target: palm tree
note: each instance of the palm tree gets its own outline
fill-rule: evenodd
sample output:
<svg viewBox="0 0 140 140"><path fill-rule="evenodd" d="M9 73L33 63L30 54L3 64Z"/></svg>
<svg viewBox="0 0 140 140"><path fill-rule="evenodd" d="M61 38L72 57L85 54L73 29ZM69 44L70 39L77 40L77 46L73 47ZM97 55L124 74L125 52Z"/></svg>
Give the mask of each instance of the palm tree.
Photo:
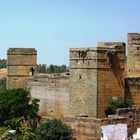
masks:
<svg viewBox="0 0 140 140"><path fill-rule="evenodd" d="M21 131L21 136L22 140L34 140L35 138L35 134L33 132L32 128L29 126L27 122L23 122L25 123L22 123L20 131Z"/></svg>
<svg viewBox="0 0 140 140"><path fill-rule="evenodd" d="M0 139L3 140L17 140L16 135L7 131L6 132L2 134Z"/></svg>
<svg viewBox="0 0 140 140"><path fill-rule="evenodd" d="M20 118L14 118L11 120L6 121L7 129L1 136L1 140L35 140L35 133L34 135L32 128L27 124L29 123ZM14 130L16 131L11 131ZM16 133L13 133L14 132Z"/></svg>

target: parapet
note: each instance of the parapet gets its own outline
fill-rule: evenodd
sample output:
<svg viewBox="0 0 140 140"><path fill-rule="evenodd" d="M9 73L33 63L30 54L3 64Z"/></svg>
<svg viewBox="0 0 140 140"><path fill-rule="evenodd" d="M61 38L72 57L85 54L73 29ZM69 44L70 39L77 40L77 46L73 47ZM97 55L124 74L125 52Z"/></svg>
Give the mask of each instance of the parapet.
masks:
<svg viewBox="0 0 140 140"><path fill-rule="evenodd" d="M10 55L28 55L32 54L33 55L37 55L37 50L36 52L35 48L10 48L7 50L7 54Z"/></svg>
<svg viewBox="0 0 140 140"><path fill-rule="evenodd" d="M98 42L97 45L99 47L108 47L121 46L125 46L125 43L123 42Z"/></svg>
<svg viewBox="0 0 140 140"><path fill-rule="evenodd" d="M114 49L118 51L125 51L125 46L127 45L123 42L98 42L97 45L99 49L100 47L100 50L104 48L109 49Z"/></svg>

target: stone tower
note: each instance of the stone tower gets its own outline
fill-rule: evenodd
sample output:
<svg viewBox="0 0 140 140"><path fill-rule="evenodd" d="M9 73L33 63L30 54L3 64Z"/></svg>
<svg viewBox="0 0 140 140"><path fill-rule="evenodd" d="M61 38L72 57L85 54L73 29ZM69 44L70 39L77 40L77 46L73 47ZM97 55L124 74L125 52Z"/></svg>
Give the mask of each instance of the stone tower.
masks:
<svg viewBox="0 0 140 140"><path fill-rule="evenodd" d="M127 65L127 77L125 79L125 97L131 99L135 105L140 105L140 34L138 33L129 33L128 36L128 48Z"/></svg>
<svg viewBox="0 0 140 140"><path fill-rule="evenodd" d="M76 115L85 114L89 116L96 116L97 112L97 56L97 48L73 48L71 49L70 50L70 111L72 115Z"/></svg>
<svg viewBox="0 0 140 140"><path fill-rule="evenodd" d="M32 76L36 73L37 67L37 51L33 48L9 48L7 52L7 89L26 88L27 86L27 79L31 76Z"/></svg>
<svg viewBox="0 0 140 140"><path fill-rule="evenodd" d="M75 48L70 49L70 111L72 115L86 115L90 117L104 117L104 107L106 103L110 97L123 97L124 89L123 82L125 62L125 43L119 42L99 42L97 48Z"/></svg>
<svg viewBox="0 0 140 140"><path fill-rule="evenodd" d="M97 107L98 112L97 117L104 117L104 110L105 106L108 101L110 97L117 98L123 98L124 96L124 89L125 63L126 56L125 53L126 44L122 42L100 42L102 43L98 43L98 58L97 63L98 67L97 74L97 85L98 89L97 94L98 98L97 103L98 109Z"/></svg>
<svg viewBox="0 0 140 140"><path fill-rule="evenodd" d="M127 76L130 77L140 77L140 34L136 33L129 33L128 36L128 50L127 65Z"/></svg>

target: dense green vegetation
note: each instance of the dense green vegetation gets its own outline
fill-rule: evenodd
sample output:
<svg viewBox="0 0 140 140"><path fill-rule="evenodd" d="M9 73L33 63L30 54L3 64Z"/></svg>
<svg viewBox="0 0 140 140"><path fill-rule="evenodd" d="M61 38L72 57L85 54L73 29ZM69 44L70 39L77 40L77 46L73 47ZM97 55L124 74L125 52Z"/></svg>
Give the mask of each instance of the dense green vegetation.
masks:
<svg viewBox="0 0 140 140"><path fill-rule="evenodd" d="M6 68L7 62L7 60L5 59L0 59L0 68Z"/></svg>
<svg viewBox="0 0 140 140"><path fill-rule="evenodd" d="M48 120L41 124L39 124L40 117L37 114L39 107L38 102L40 101L36 99L31 100L30 96L28 91L24 89L13 89L11 90L4 90L0 92L0 139L3 140L55 140L71 140L72 138L72 130L67 125L63 123L59 120L53 119L55 120Z"/></svg>
<svg viewBox="0 0 140 140"><path fill-rule="evenodd" d="M28 118L33 118L37 116L37 113L39 108L38 101L40 100L34 99L30 105L29 103L30 100L29 93L27 90L21 89L14 89L12 90L6 90L0 93L0 124L3 124L4 122L5 121L13 118L17 118L24 117L25 119Z"/></svg>
<svg viewBox="0 0 140 140"><path fill-rule="evenodd" d="M38 67L38 72L41 73L59 73L68 72L69 70L69 68L65 65L57 66L59 65L54 65L52 64L47 67L47 65L45 64L39 64Z"/></svg>
<svg viewBox="0 0 140 140"><path fill-rule="evenodd" d="M23 120L23 118L14 118L10 120L7 120L5 123L6 128L5 126L4 129L3 133L1 133L1 140L35 140L35 133L34 133L32 128L30 126L27 121ZM3 129L0 130L1 132Z"/></svg>
<svg viewBox="0 0 140 140"><path fill-rule="evenodd" d="M132 107L132 102L130 100L126 99L121 99L123 98L119 99L116 99L110 98L106 106L105 107L105 112L106 116L111 115L116 113L116 109L119 108L123 108Z"/></svg>
<svg viewBox="0 0 140 140"><path fill-rule="evenodd" d="M52 120L48 120L42 124L41 123L40 127L38 127L36 134L36 140L72 140L72 131L70 127L69 127L65 124L59 120L54 119Z"/></svg>

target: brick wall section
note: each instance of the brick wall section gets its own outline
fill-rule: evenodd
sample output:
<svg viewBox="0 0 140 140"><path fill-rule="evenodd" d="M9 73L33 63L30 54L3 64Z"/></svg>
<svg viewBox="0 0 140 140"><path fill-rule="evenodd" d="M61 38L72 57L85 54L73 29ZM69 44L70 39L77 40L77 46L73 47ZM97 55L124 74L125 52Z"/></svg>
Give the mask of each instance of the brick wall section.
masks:
<svg viewBox="0 0 140 140"><path fill-rule="evenodd" d="M97 74L98 72L97 81L98 104L98 114L97 116L101 118L101 117L105 117L104 110L105 106L108 101L110 97L124 97L124 83L123 79L124 77L125 59L125 43L121 42L99 42L98 45L98 58L97 65L98 69Z"/></svg>
<svg viewBox="0 0 140 140"><path fill-rule="evenodd" d="M20 88L27 88L27 80L31 75L31 68L33 68L35 74L37 67L37 51L33 48L9 48L7 52L7 89Z"/></svg>
<svg viewBox="0 0 140 140"><path fill-rule="evenodd" d="M137 128L140 128L140 106L136 106L138 107L129 108L119 109L117 111L117 115L124 117L128 118L127 119L128 129L128 134L130 135L134 134L135 131L136 133Z"/></svg>
<svg viewBox="0 0 140 140"><path fill-rule="evenodd" d="M123 117L111 118L98 119L94 118L78 118L68 117L64 119L65 123L72 127L74 134L74 138L75 136L76 140L100 140L101 136L101 127L102 125L115 124L122 123L126 124L127 123L127 119Z"/></svg>

